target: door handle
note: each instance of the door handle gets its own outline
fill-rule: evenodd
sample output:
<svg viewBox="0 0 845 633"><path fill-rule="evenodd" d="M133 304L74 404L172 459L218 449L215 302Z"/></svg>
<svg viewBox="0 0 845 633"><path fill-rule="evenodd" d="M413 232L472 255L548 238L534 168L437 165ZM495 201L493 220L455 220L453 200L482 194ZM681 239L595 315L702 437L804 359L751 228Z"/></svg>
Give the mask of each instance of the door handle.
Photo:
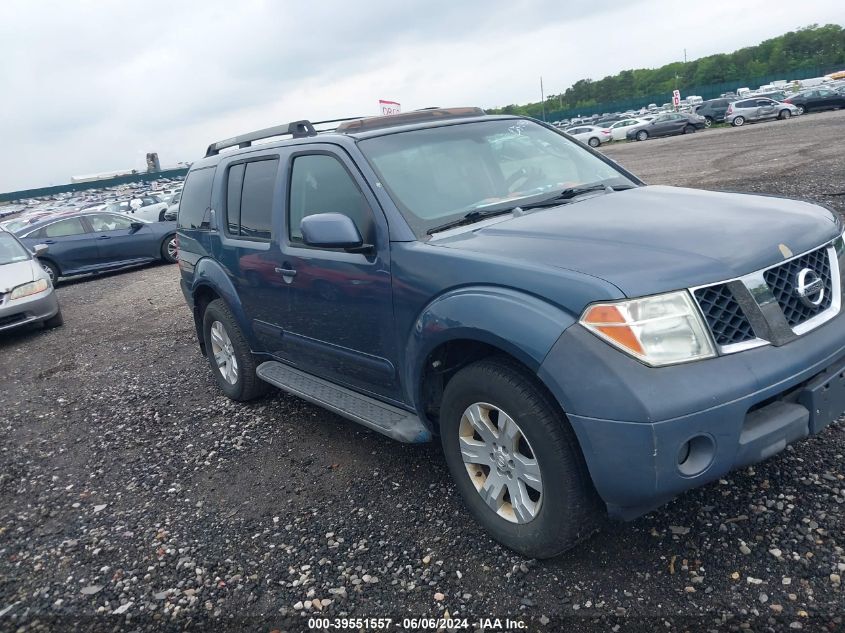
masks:
<svg viewBox="0 0 845 633"><path fill-rule="evenodd" d="M97 239L101 240L110 239L110 236L106 235L100 235Z"/></svg>
<svg viewBox="0 0 845 633"><path fill-rule="evenodd" d="M275 272L284 276L289 276L291 277L296 275L297 271L293 269L276 267Z"/></svg>
<svg viewBox="0 0 845 633"><path fill-rule="evenodd" d="M43 240L43 243L46 244L54 244L56 243L55 240L49 239L47 240Z"/></svg>

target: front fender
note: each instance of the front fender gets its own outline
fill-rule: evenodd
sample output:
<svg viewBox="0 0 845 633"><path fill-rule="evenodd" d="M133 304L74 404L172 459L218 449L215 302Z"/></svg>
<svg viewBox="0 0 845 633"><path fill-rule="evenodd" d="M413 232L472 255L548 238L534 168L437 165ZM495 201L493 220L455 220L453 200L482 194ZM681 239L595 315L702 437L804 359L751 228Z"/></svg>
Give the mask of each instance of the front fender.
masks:
<svg viewBox="0 0 845 633"><path fill-rule="evenodd" d="M221 266L211 258L206 257L199 260L195 266L193 278L190 288L192 296L196 297L203 287L208 287L224 300L235 318L239 327L247 339L253 352L259 348L249 320L246 315L238 295L230 279ZM197 322L198 332L202 323ZM195 306L194 311L196 320L197 315Z"/></svg>
<svg viewBox="0 0 845 633"><path fill-rule="evenodd" d="M405 349L404 380L409 399L419 411L423 402L421 388L426 359L438 346L451 340L473 340L500 348L534 371L538 370L549 351L565 329L577 321L577 317L532 295L506 288L491 286L472 286L456 289L439 296L422 310L412 329Z"/></svg>

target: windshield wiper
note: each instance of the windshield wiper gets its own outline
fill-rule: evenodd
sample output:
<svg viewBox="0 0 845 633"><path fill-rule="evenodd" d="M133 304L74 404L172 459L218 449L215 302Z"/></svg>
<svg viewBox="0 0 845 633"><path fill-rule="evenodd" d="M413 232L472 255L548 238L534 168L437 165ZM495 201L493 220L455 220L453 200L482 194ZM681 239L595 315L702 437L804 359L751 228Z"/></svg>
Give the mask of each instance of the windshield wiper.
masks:
<svg viewBox="0 0 845 633"><path fill-rule="evenodd" d="M604 191L608 193L633 188L628 185L623 185L615 187L604 184L595 184L595 185L567 188L550 197L535 202L518 205L524 210L539 208L547 206L555 206L564 201L572 199L582 194L597 191Z"/></svg>
<svg viewBox="0 0 845 633"><path fill-rule="evenodd" d="M467 224L475 222L485 218L506 214L511 212L514 207L484 211L474 210L467 213L461 217L429 229L425 232L429 235Z"/></svg>

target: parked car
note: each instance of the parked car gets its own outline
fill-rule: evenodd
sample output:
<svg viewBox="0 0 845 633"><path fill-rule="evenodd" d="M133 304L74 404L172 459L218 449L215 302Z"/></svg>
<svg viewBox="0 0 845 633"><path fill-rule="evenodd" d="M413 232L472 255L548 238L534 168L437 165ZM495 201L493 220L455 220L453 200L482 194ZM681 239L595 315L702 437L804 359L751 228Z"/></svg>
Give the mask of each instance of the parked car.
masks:
<svg viewBox="0 0 845 633"><path fill-rule="evenodd" d="M621 120L611 125L610 128L611 136L612 140L617 141L625 140L627 130L632 126L645 124L654 118L650 117L648 119L644 118L630 118Z"/></svg>
<svg viewBox="0 0 845 633"><path fill-rule="evenodd" d="M586 126L576 126L564 130L567 134L587 144L592 147L597 147L606 142L612 140L610 130L606 128L602 127L588 125Z"/></svg>
<svg viewBox="0 0 845 633"><path fill-rule="evenodd" d="M731 98L721 98L705 101L694 108L694 113L705 118L705 127L709 127L714 123L719 123L724 122L727 109L730 103L736 99Z"/></svg>
<svg viewBox="0 0 845 633"><path fill-rule="evenodd" d="M54 284L60 277L115 269L147 263L158 260L175 263L177 247L175 222L150 222L120 214L105 212L81 212L60 218L47 218L18 230L16 234L22 243L31 249L38 244L47 244L50 250L44 255L39 257L39 261Z"/></svg>
<svg viewBox="0 0 845 633"><path fill-rule="evenodd" d="M45 328L54 328L63 324L62 313L51 280L36 259L48 251L48 247L39 243L32 252L13 235L6 231L0 229L0 332L33 323L42 323Z"/></svg>
<svg viewBox="0 0 845 633"><path fill-rule="evenodd" d="M175 193L167 209L164 214L164 220L169 221L175 221L178 216L178 211L179 203L181 199L181 190L180 192Z"/></svg>
<svg viewBox="0 0 845 633"><path fill-rule="evenodd" d="M164 221L164 217L168 207L167 203L161 200L161 198L153 194L149 194L139 198L135 198L130 201L129 208L126 212L136 218L143 220L152 222L159 221Z"/></svg>
<svg viewBox="0 0 845 633"><path fill-rule="evenodd" d="M179 216L181 286L216 384L233 401L252 400L274 385L402 442L426 442L439 435L446 462L469 512L499 541L528 557L552 557L591 534L603 513L632 520L680 493L767 458L806 436L819 433L845 410L845 314L841 311L845 248L842 222L821 206L780 198L647 185L601 154L540 122L515 116L489 116L474 108L432 110L343 122L335 131L318 134L311 123L300 121L212 143L187 176ZM500 151L512 141L520 151Z"/></svg>
<svg viewBox="0 0 845 633"><path fill-rule="evenodd" d="M676 113L667 113L658 116L651 121L628 127L624 136L629 140L645 141L649 138L679 134L689 134L706 127L706 122L704 117L692 114Z"/></svg>
<svg viewBox="0 0 845 633"><path fill-rule="evenodd" d="M784 103L764 98L755 97L750 99L741 100L730 104L725 116L725 121L736 127L742 126L747 122L751 122L772 119L786 119L800 114L799 109L790 103Z"/></svg>
<svg viewBox="0 0 845 633"><path fill-rule="evenodd" d="M804 112L840 108L845 107L845 95L828 88L817 88L798 93L787 98L784 102L794 105L802 115Z"/></svg>

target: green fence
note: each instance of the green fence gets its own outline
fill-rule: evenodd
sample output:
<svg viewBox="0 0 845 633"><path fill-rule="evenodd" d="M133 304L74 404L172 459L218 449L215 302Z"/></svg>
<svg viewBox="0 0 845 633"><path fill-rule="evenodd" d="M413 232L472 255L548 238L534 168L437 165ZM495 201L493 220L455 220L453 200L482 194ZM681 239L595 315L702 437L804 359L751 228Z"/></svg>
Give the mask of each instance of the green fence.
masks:
<svg viewBox="0 0 845 633"><path fill-rule="evenodd" d="M734 92L740 87L748 87L753 89L763 85L769 84L776 80L798 80L823 76L829 73L843 70L842 66L826 68L807 68L784 73L747 79L699 86L679 87L682 98L692 95L701 96L704 100L718 97L722 94L728 92ZM613 112L623 112L627 110L637 110L651 103L655 103L659 106L672 100L672 93L658 93L616 101L603 103L577 108L549 110L549 106L554 104L553 99L546 102L547 111L545 117L547 121L553 121Z"/></svg>
<svg viewBox="0 0 845 633"><path fill-rule="evenodd" d="M188 168L177 168L157 172L129 174L100 180L52 186L4 193L0 193L0 203L51 195L68 192L73 192L110 187L117 185L139 182L146 182L166 178L177 178L186 176Z"/></svg>

